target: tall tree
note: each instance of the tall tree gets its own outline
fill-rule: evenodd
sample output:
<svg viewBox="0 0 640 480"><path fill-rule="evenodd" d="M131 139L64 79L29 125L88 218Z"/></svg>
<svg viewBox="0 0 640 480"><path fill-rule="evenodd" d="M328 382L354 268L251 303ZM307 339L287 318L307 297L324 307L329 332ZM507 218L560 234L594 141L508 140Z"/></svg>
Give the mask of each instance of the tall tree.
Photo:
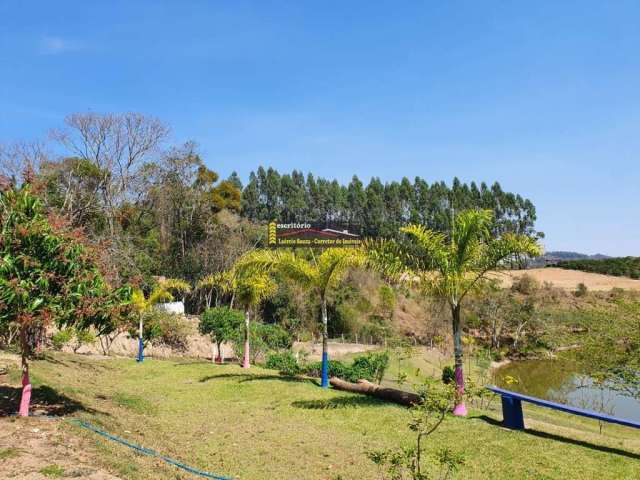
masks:
<svg viewBox="0 0 640 480"><path fill-rule="evenodd" d="M541 249L535 240L527 236L509 233L499 236L493 234L491 228L494 218L491 210L467 210L456 213L453 217L449 233L438 232L421 225L410 225L401 229L407 236L407 243L400 243L393 241L369 243L369 257L372 264L389 275L411 281L418 279L426 291L443 299L448 303L451 313L454 344L455 368L455 376L458 392L458 398L454 414L459 415L466 415L466 408L463 400L464 388L461 311L465 298L485 277L488 272L518 254L537 255L541 254Z"/></svg>
<svg viewBox="0 0 640 480"><path fill-rule="evenodd" d="M91 163L97 170L103 173L99 186L99 190L106 211L110 236L116 235L118 210L125 201L130 200L141 168L158 150L170 132L162 122L155 118L136 113L117 114L75 113L65 118L66 128L52 131L53 138L70 151L72 155Z"/></svg>

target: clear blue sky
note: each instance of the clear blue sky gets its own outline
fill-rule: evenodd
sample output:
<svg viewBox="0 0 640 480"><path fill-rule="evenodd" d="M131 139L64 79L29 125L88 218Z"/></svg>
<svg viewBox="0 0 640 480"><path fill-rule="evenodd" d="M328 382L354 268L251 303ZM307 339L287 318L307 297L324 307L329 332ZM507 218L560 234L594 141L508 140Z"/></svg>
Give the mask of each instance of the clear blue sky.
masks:
<svg viewBox="0 0 640 480"><path fill-rule="evenodd" d="M532 199L538 208L539 228L547 233L546 248L640 256L640 1L438 2L185 1L23 2L0 0L0 141L41 137L71 112L89 110L101 112L138 111L161 117L172 126L172 142L195 139L201 146L208 164L225 176L237 169L243 178L260 164L284 171L296 168L345 181L355 173L367 181L373 175L388 180L419 175L429 181L453 179L494 182Z"/></svg>

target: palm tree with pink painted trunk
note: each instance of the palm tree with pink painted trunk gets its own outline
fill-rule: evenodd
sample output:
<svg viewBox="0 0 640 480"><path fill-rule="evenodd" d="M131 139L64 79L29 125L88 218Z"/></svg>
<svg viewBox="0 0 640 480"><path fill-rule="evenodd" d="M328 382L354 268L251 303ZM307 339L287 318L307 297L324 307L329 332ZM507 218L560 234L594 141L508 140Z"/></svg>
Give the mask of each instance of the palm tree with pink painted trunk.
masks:
<svg viewBox="0 0 640 480"><path fill-rule="evenodd" d="M447 301L451 315L454 347L455 379L457 387L457 399L453 414L465 417L467 411L463 400L464 386L462 333L462 310L464 299L486 277L487 273L512 259L523 255L538 256L543 252L536 239L523 235L510 233L496 234L493 228L493 212L489 210L466 210L452 216L451 230L445 233L432 230L420 225L410 225L400 229L406 236L404 241L372 241L367 244L370 264L392 278L419 285L425 292Z"/></svg>
<svg viewBox="0 0 640 480"><path fill-rule="evenodd" d="M30 183L26 183L21 188L12 187L0 193L0 324L14 322L20 325L20 343L22 362L22 395L19 410L19 416L28 416L32 389L30 380L29 359L42 343L47 327L53 324L59 328L72 327L83 330L92 326L99 327L109 321L128 300L131 291L127 288L114 290L106 283L97 266L97 252L91 250L84 242L81 234L71 229L64 220L48 217L40 200L32 191Z"/></svg>

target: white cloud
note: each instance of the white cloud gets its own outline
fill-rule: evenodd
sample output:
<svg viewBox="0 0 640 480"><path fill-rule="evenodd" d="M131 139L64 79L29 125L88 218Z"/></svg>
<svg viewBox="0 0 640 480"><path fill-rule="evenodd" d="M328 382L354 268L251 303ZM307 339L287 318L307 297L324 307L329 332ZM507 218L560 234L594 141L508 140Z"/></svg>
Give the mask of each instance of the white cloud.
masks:
<svg viewBox="0 0 640 480"><path fill-rule="evenodd" d="M55 55L79 49L78 48L78 45L71 41L55 36L44 36L41 40L40 49L41 53L49 55Z"/></svg>

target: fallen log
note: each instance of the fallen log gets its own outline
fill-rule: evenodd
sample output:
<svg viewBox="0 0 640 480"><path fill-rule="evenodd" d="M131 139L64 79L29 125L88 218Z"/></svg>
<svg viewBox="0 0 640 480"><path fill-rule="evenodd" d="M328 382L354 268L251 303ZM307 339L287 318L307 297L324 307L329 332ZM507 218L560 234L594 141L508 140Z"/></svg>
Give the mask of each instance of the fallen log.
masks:
<svg viewBox="0 0 640 480"><path fill-rule="evenodd" d="M387 401L407 406L412 406L421 403L421 397L417 394L396 389L383 387L372 383L366 380L360 380L356 383L348 382L336 377L330 377L330 384L335 388L339 390L368 395Z"/></svg>

